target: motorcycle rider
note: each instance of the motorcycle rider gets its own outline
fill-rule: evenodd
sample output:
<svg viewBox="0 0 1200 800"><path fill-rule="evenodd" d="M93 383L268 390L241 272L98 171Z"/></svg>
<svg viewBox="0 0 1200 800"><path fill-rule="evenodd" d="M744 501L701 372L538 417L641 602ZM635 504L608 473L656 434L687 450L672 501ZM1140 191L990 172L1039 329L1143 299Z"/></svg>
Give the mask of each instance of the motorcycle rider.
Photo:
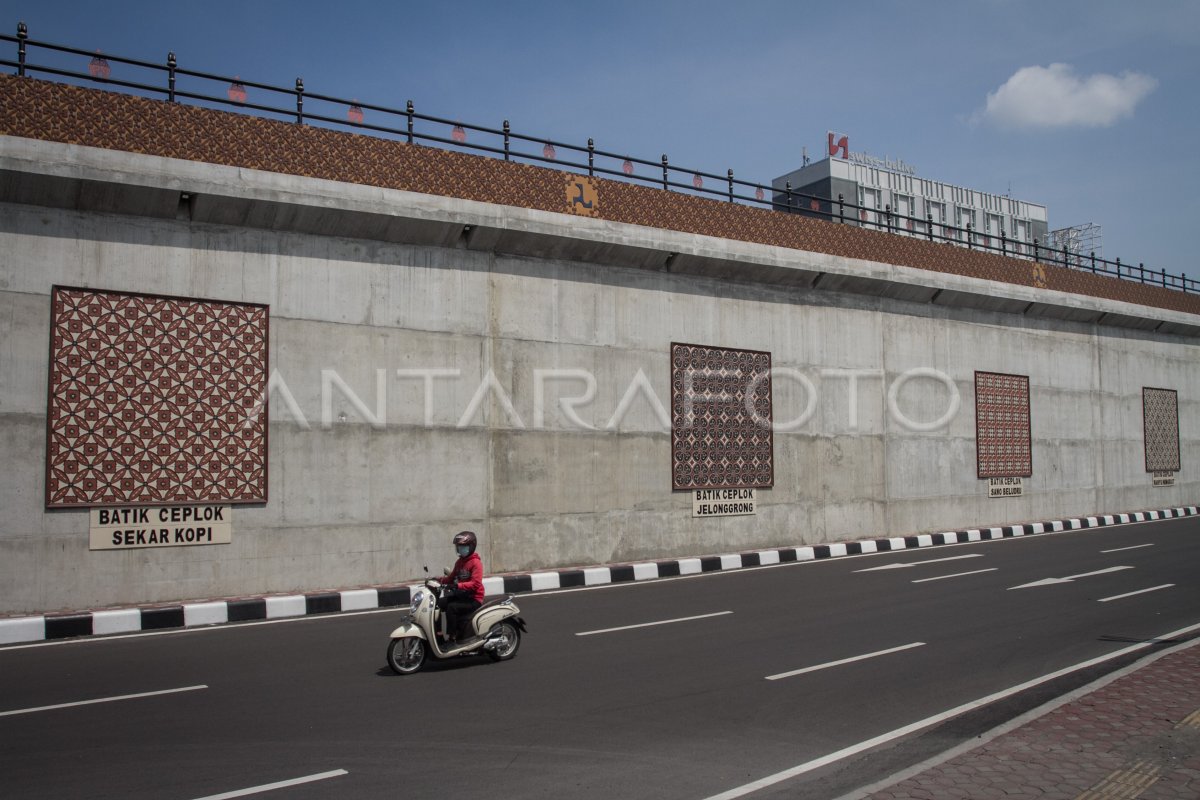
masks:
<svg viewBox="0 0 1200 800"><path fill-rule="evenodd" d="M451 641L461 641L470 637L467 625L473 612L481 606L484 595L483 570L480 556L476 553L477 537L473 531L461 531L452 538L458 557L449 575L442 577L439 582L448 587L443 591L437 605L447 616L447 634Z"/></svg>

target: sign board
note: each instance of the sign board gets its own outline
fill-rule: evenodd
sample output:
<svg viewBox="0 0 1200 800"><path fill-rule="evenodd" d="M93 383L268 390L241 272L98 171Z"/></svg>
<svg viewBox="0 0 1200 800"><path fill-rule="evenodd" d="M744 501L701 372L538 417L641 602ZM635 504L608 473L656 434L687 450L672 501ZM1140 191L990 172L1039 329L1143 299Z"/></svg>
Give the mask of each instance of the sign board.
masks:
<svg viewBox="0 0 1200 800"><path fill-rule="evenodd" d="M988 479L989 493L989 498L1019 497L1023 495L1023 477L996 477Z"/></svg>
<svg viewBox="0 0 1200 800"><path fill-rule="evenodd" d="M692 489L692 517L700 517L751 515L756 514L756 488L743 488L741 489Z"/></svg>
<svg viewBox="0 0 1200 800"><path fill-rule="evenodd" d="M1153 486L1157 487L1162 486L1171 486L1175 485L1175 477L1174 472L1168 471L1156 471L1152 473L1153 482Z"/></svg>
<svg viewBox="0 0 1200 800"><path fill-rule="evenodd" d="M231 543L231 505L190 506L152 507L148 506L91 508L90 513L90 550L129 549Z"/></svg>
<svg viewBox="0 0 1200 800"><path fill-rule="evenodd" d="M879 158L863 152L854 152L849 150L848 135L827 131L827 143L828 155L832 157L840 157L853 163L906 175L915 176L916 172L915 168L900 159L894 161L888 158Z"/></svg>
<svg viewBox="0 0 1200 800"><path fill-rule="evenodd" d="M905 175L915 176L916 172L915 168L902 160L893 160L886 158L879 158L862 152L849 152L848 160L852 163Z"/></svg>

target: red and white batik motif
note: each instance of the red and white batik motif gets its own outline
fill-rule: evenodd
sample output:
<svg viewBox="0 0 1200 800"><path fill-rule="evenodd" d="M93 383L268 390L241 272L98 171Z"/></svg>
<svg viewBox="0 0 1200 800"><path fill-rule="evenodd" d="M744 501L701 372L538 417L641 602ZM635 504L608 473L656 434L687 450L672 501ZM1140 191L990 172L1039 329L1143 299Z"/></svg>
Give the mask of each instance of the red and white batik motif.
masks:
<svg viewBox="0 0 1200 800"><path fill-rule="evenodd" d="M266 414L262 403L267 386L268 309L264 306L57 287L53 291L49 380L46 505L52 507L161 503L243 503L266 501Z"/></svg>
<svg viewBox="0 0 1200 800"><path fill-rule="evenodd" d="M1181 470L1180 459L1178 407L1177 391L1173 390L1150 388L1143 388L1143 404L1145 463L1147 472L1175 472Z"/></svg>
<svg viewBox="0 0 1200 800"><path fill-rule="evenodd" d="M773 458L771 358L767 352L671 343L672 435L672 485L674 489L769 487L773 485Z"/></svg>
<svg viewBox="0 0 1200 800"><path fill-rule="evenodd" d="M1032 472L1029 377L1025 376L976 371L975 376L975 391L977 434L977 476L981 479L997 477L1030 477Z"/></svg>

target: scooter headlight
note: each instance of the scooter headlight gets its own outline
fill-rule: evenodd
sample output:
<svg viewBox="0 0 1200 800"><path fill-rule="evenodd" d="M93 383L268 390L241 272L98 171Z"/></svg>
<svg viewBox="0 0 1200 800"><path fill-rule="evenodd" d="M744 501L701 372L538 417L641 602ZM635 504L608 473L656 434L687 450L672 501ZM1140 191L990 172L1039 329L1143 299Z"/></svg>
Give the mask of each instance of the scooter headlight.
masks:
<svg viewBox="0 0 1200 800"><path fill-rule="evenodd" d="M423 590L417 590L414 594L411 600L410 611L411 614L415 614L421 606L427 593Z"/></svg>

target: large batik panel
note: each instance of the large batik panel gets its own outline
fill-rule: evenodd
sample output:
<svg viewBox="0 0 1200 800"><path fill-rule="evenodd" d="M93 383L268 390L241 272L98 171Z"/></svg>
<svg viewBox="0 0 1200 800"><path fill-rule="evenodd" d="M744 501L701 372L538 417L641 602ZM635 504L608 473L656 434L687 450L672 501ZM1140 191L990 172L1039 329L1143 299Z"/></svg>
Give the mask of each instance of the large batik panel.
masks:
<svg viewBox="0 0 1200 800"><path fill-rule="evenodd" d="M267 387L268 309L263 305L175 298L97 290L55 287L53 291L49 379L46 506L57 507L127 504L226 503L264 502L267 497L266 465L267 419L264 402Z"/></svg>
<svg viewBox="0 0 1200 800"><path fill-rule="evenodd" d="M977 476L981 479L997 477L1028 477L1032 475L1029 378L1025 376L975 371L975 391L977 434Z"/></svg>
<svg viewBox="0 0 1200 800"><path fill-rule="evenodd" d="M1180 459L1178 405L1177 391L1173 390L1150 388L1143 388L1143 406L1145 461L1147 472L1175 472L1181 470Z"/></svg>
<svg viewBox="0 0 1200 800"><path fill-rule="evenodd" d="M771 363L770 353L737 349L671 343L672 429L672 484L674 489L719 488L758 488L773 486L773 459Z"/></svg>

